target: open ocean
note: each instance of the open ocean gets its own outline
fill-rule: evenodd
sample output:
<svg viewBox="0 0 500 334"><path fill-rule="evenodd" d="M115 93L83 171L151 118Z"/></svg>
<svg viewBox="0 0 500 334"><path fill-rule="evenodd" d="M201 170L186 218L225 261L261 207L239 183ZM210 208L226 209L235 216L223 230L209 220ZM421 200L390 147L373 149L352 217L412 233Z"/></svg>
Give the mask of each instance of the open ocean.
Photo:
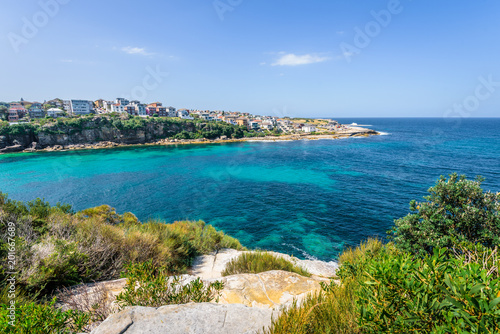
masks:
<svg viewBox="0 0 500 334"><path fill-rule="evenodd" d="M472 178L479 174L486 178L482 189L500 192L500 119L353 118L338 120L346 124L354 122L385 133L380 136L334 140L244 143L156 147L143 147L67 152L0 155L0 191L8 193L10 198L26 201L40 197L54 204L58 202L69 203L77 210L108 203L120 212L131 211L144 221L150 218L159 218L167 222L184 219L203 220L237 238L246 246L284 252L303 258L334 260L345 247L353 246L370 236L385 237L394 220L407 214L410 200L422 198L440 175L456 172Z"/></svg>

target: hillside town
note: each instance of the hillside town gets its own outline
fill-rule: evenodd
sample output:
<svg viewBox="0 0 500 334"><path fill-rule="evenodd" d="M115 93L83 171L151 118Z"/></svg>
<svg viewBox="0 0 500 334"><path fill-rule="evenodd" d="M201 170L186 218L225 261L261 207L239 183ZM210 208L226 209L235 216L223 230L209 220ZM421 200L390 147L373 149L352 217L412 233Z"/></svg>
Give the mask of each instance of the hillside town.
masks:
<svg viewBox="0 0 500 334"><path fill-rule="evenodd" d="M112 102L100 99L94 101L88 100L70 100L54 99L42 102L29 102L21 98L21 101L9 102L0 102L0 118L12 124L32 121L43 118L77 117L90 114L100 115L114 113L140 117L175 117L188 120L199 119L208 121L225 122L233 125L242 126L250 130L262 132L298 133L335 132L346 130L346 126L332 120L298 120L287 117L281 118L274 116L261 116L243 112L177 109L171 106L164 106L160 101L147 104L137 101L130 101L124 98L118 98Z"/></svg>

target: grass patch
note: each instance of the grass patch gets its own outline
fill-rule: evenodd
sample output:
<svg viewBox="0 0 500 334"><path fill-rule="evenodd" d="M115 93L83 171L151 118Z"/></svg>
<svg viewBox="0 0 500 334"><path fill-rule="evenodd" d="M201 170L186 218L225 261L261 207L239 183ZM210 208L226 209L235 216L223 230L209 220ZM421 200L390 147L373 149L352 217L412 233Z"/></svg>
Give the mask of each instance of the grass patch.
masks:
<svg viewBox="0 0 500 334"><path fill-rule="evenodd" d="M350 281L346 284L338 285L332 282L330 285L323 285L322 291L310 295L304 299L299 306L295 301L292 306L284 310L278 318L273 320L271 328L264 330L264 334L315 333L348 333L353 334L362 333L357 324L358 319L356 307L356 295L357 286L355 281Z"/></svg>
<svg viewBox="0 0 500 334"><path fill-rule="evenodd" d="M273 270L280 270L297 273L298 274L307 277L312 276L307 271L295 265L291 262L285 259L266 252L246 252L232 260L227 264L225 269L222 273L223 276L226 276L245 273L258 273Z"/></svg>

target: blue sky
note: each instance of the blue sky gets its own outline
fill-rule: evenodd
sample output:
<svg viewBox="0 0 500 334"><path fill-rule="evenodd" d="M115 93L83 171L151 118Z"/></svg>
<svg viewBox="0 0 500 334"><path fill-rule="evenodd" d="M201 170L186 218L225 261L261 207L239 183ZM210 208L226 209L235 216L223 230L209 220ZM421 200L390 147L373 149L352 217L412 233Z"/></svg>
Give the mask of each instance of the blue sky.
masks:
<svg viewBox="0 0 500 334"><path fill-rule="evenodd" d="M401 1L249 0L98 1L94 0L0 0L0 54L2 83L0 93L0 101L49 99L57 97L65 99L113 99L119 96L141 97L144 102L160 101L178 108L229 110L280 116L345 117L386 117L405 116L450 117L500 117L500 2L495 0L467 1Z"/></svg>

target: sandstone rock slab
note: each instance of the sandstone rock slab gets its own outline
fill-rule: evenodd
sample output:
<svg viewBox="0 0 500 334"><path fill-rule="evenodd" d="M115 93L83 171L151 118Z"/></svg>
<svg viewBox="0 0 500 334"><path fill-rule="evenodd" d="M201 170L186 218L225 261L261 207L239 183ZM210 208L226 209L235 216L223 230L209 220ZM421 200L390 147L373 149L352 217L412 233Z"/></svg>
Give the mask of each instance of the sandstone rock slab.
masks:
<svg viewBox="0 0 500 334"><path fill-rule="evenodd" d="M188 334L251 334L258 333L262 328L270 325L273 311L268 309L252 308L239 304L226 305L207 303L199 304L171 305L158 308L136 307L131 307L111 316L92 332L92 334L137 334L141 333Z"/></svg>
<svg viewBox="0 0 500 334"><path fill-rule="evenodd" d="M257 274L241 274L229 276L220 279L224 284L219 303L226 304L240 303L252 307L279 309L291 305L295 299L299 303L309 294L321 290L320 282L329 283L327 279L305 277L297 274L283 271L269 271Z"/></svg>

